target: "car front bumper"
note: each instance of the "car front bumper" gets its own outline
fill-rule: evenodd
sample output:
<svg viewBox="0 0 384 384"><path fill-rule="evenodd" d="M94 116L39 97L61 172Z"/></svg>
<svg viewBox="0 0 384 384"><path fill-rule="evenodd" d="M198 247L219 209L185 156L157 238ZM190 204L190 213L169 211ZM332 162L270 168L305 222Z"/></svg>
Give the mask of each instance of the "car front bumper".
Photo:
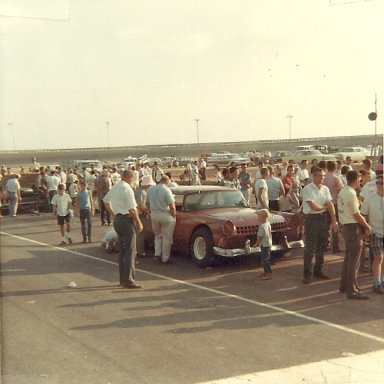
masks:
<svg viewBox="0 0 384 384"><path fill-rule="evenodd" d="M252 254L260 254L261 251L259 247L255 248L250 247L245 244L244 248L238 248L228 249L214 246L213 249L214 254L225 257L233 257ZM287 242L287 244L281 245L280 244L276 245L272 245L271 252L287 252L291 249L304 248L304 243L302 239L297 241Z"/></svg>

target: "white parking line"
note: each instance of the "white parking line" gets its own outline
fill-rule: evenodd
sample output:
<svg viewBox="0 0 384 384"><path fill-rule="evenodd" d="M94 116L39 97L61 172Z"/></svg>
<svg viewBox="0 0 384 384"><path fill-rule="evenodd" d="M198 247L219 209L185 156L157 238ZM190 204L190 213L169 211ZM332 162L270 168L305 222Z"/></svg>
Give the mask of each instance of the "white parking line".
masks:
<svg viewBox="0 0 384 384"><path fill-rule="evenodd" d="M235 299L244 302L257 306L273 310L288 315L315 323L324 325L328 327L336 329L340 331L345 332L376 341L384 344L384 338L380 337L364 332L359 331L334 323L319 319L296 312L268 304L221 291L185 281L172 278L164 275L146 271L139 269L135 269L144 274L163 279L198 289L206 291L222 296ZM34 240L3 232L0 232L0 234L21 240L48 247L57 250L70 253L79 256L113 265L118 265L115 262L102 259L66 248L51 245Z"/></svg>

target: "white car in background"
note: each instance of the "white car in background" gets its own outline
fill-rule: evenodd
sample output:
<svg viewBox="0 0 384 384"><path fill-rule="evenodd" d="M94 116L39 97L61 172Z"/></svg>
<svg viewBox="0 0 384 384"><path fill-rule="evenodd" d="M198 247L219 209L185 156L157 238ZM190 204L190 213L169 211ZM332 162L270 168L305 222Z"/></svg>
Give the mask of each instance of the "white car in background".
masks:
<svg viewBox="0 0 384 384"><path fill-rule="evenodd" d="M324 160L325 161L336 161L336 157L333 155L329 155L321 153L319 150L311 149L307 150L299 150L294 152L290 155L288 156L284 156L282 159L283 162L288 162L292 159L295 164L300 164L302 160L306 160L310 163L314 160L320 161Z"/></svg>
<svg viewBox="0 0 384 384"><path fill-rule="evenodd" d="M366 149L362 147L357 146L355 147L344 147L340 148L338 152L333 154L337 159L337 160L341 160L344 161L348 155L351 157L352 161L356 162L360 162L364 160L368 155L369 157L369 151Z"/></svg>
<svg viewBox="0 0 384 384"><path fill-rule="evenodd" d="M92 169L92 166L94 166L94 168L97 172L101 172L102 170L102 165L101 161L97 160L76 160L76 167L80 170L86 169L88 172Z"/></svg>

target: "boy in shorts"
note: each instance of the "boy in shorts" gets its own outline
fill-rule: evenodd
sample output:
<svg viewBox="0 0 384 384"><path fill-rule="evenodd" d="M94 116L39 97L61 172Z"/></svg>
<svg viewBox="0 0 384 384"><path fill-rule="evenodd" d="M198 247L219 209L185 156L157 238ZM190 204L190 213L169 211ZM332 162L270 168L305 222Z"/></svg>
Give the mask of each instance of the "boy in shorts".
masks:
<svg viewBox="0 0 384 384"><path fill-rule="evenodd" d="M64 184L59 184L57 189L58 193L54 195L51 202L53 209L53 217L57 216L57 222L59 226L62 237L62 241L61 241L60 245L72 244L72 240L70 236L70 211L72 201L69 195L65 192L65 188ZM64 223L66 223L66 232L65 234L64 227Z"/></svg>
<svg viewBox="0 0 384 384"><path fill-rule="evenodd" d="M384 281L382 273L383 272L384 248L384 224L383 220L384 214L384 208L383 204L384 198L383 175L378 173L376 174L376 192L369 195L365 198L361 210L361 214L367 217L368 224L371 226L372 230L370 242L370 245L373 256L372 270L373 280L373 292L379 294L384 294Z"/></svg>

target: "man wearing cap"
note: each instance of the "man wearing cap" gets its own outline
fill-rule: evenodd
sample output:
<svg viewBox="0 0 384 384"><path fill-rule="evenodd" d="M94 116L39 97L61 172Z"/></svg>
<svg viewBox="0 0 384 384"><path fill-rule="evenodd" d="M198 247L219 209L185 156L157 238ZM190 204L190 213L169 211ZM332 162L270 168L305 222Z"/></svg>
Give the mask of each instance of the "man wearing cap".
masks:
<svg viewBox="0 0 384 384"><path fill-rule="evenodd" d="M167 186L170 178L164 174L157 185L149 188L147 192L147 196L146 205L151 215L152 227L155 237L155 258L165 264L170 263L171 246L173 241L173 234L176 222L176 215L175 200L171 191Z"/></svg>
<svg viewBox="0 0 384 384"><path fill-rule="evenodd" d="M144 243L145 235L145 231L147 220L147 216L149 215L149 211L145 204L146 202L146 197L148 188L157 184L153 180L151 175L144 175L138 187L134 191L135 199L136 201L139 218L143 226L144 230L137 234L137 256L145 256L145 241Z"/></svg>
<svg viewBox="0 0 384 384"><path fill-rule="evenodd" d="M135 283L135 268L136 246L136 232L139 233L143 230L143 226L138 216L133 190L130 184L133 178L133 172L130 170L124 170L121 175L121 181L111 188L104 198L105 207L114 219L113 225L118 236L119 246L119 266L120 286L123 288L133 289L143 287Z"/></svg>

